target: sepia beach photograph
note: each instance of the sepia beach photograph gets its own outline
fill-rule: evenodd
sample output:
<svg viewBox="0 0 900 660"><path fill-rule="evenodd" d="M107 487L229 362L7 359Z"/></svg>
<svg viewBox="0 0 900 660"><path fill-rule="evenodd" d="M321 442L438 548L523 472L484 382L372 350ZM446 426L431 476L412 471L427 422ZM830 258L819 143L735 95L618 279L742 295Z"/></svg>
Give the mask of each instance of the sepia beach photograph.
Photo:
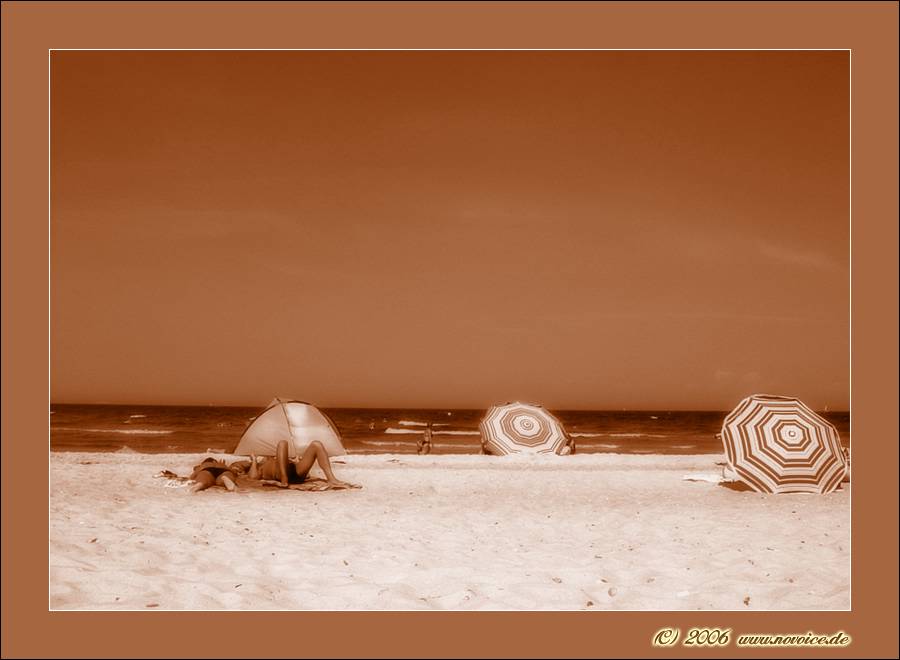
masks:
<svg viewBox="0 0 900 660"><path fill-rule="evenodd" d="M850 210L850 51L835 50L60 50L50 51L49 594L49 610L136 611L846 611L851 609Z"/></svg>

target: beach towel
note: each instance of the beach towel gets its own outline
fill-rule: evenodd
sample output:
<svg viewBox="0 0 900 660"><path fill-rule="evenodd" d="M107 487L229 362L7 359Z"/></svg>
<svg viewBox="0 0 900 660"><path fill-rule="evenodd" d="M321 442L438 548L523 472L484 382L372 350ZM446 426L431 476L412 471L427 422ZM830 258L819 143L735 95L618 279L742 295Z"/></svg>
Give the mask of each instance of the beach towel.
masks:
<svg viewBox="0 0 900 660"><path fill-rule="evenodd" d="M153 476L156 478L166 479L163 483L163 487L168 488L184 488L191 484L195 483L195 481L189 477L180 476L169 470L163 470Z"/></svg>
<svg viewBox="0 0 900 660"><path fill-rule="evenodd" d="M329 484L326 480L312 477L308 477L303 483L291 484L286 487L281 485L280 481L270 480L254 480L246 478L239 478L237 484L240 490L270 490L274 489L287 490L314 491L361 489L360 485L338 486ZM162 470L153 477L165 479L162 487L173 488L181 488L196 482L189 477L180 476L169 470Z"/></svg>
<svg viewBox="0 0 900 660"><path fill-rule="evenodd" d="M741 481L732 477L730 472L726 470L722 474L697 472L684 475L682 479L686 481L711 483L739 492L753 490Z"/></svg>
<svg viewBox="0 0 900 660"><path fill-rule="evenodd" d="M264 480L254 481L250 480L242 481L240 485L243 487L249 487L253 489L257 484L259 489L272 490L270 489L311 491L344 490L355 489L361 489L362 487L354 484L347 486L338 486L330 484L325 479L311 478L307 478L304 482L297 484L290 484L284 487L279 481L269 480Z"/></svg>
<svg viewBox="0 0 900 660"><path fill-rule="evenodd" d="M683 480L699 482L707 482L717 484L725 480L721 475L713 473L693 473L682 476Z"/></svg>

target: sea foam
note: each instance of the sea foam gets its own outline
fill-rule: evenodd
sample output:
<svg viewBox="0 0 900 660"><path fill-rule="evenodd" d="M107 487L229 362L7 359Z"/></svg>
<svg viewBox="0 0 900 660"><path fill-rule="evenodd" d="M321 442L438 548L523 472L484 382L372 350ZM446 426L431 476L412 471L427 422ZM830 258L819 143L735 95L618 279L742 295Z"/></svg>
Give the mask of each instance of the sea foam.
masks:
<svg viewBox="0 0 900 660"><path fill-rule="evenodd" d="M53 427L52 431L73 431L87 433L110 433L136 435L165 435L175 433L171 430L136 429L105 429L83 428L61 427Z"/></svg>
<svg viewBox="0 0 900 660"><path fill-rule="evenodd" d="M436 435L454 435L473 436L477 436L481 435L480 431L466 431L458 430L454 431L453 430L449 431L437 431L433 433Z"/></svg>

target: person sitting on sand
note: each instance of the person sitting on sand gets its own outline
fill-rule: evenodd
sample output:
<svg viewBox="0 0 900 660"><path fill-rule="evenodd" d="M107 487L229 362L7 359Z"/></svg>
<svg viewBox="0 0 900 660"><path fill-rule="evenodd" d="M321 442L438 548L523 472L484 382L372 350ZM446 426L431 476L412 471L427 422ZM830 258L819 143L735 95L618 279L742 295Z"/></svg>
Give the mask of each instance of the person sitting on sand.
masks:
<svg viewBox="0 0 900 660"><path fill-rule="evenodd" d="M195 493L206 489L214 485L219 485L225 487L228 491L233 492L236 488L236 475L234 471L222 461L209 457L194 467L190 478L198 483L191 486L191 491Z"/></svg>
<svg viewBox="0 0 900 660"><path fill-rule="evenodd" d="M317 441L311 442L298 459L290 459L288 453L288 443L282 439L277 445L275 457L264 457L259 463L255 454L251 454L251 459L248 467L245 461L231 466L246 471L249 478L254 479L275 481L285 488L292 484L300 484L306 480L312 467L317 464L325 475L327 484L334 488L358 488L359 486L340 480L334 474L329 457L323 444Z"/></svg>
<svg viewBox="0 0 900 660"><path fill-rule="evenodd" d="M569 437L564 447L560 450L559 455L571 455L575 454L576 450L576 444L574 438Z"/></svg>

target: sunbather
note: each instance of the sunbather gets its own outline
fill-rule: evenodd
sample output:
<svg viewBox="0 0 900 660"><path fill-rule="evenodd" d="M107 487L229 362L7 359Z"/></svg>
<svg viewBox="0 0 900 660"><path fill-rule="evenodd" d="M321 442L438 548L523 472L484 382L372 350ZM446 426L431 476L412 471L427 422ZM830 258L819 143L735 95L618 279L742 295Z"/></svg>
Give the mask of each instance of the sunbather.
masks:
<svg viewBox="0 0 900 660"><path fill-rule="evenodd" d="M306 480L312 467L317 464L324 473L328 485L335 488L352 488L359 487L338 479L333 472L330 459L322 443L317 441L311 442L298 459L289 459L287 442L283 440L278 443L275 457L263 457L262 461L258 463L256 454L251 454L251 459L248 467L245 461L231 465L239 469L246 469L248 478L276 481L283 487L287 487L292 484L300 484Z"/></svg>
<svg viewBox="0 0 900 660"><path fill-rule="evenodd" d="M191 491L195 493L206 489L214 485L219 485L224 487L229 491L233 491L237 488L235 486L236 476L234 471L222 461L209 457L196 466L194 468L190 478L197 482L191 487Z"/></svg>

